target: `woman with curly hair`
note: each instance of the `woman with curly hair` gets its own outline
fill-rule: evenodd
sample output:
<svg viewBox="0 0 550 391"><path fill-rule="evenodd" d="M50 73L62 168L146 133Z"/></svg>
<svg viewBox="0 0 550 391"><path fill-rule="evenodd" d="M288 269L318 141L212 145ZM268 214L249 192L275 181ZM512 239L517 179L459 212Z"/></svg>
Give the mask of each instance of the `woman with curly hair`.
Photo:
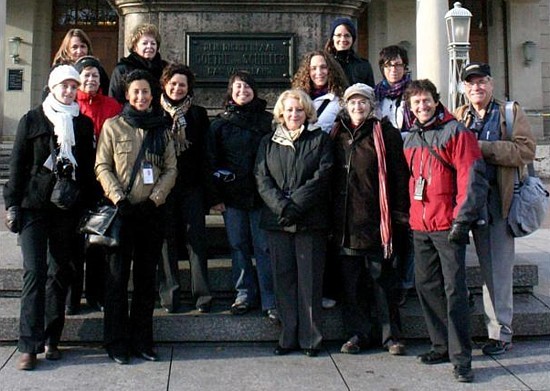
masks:
<svg viewBox="0 0 550 391"><path fill-rule="evenodd" d="M302 59L300 66L295 75L292 82L292 88L300 89L306 92L313 101L317 114L318 120L316 124L321 127L324 132L329 133L334 123L336 116L340 109L339 101L348 85L346 77L340 65L329 55L322 51L313 51L306 54Z"/></svg>
<svg viewBox="0 0 550 391"><path fill-rule="evenodd" d="M109 96L113 97L123 105L126 101L124 76L134 70L139 69L149 72L153 77L155 81L160 80L161 75L166 63L161 57L158 51L160 46L161 40L160 34L157 26L149 23L144 23L139 25L134 29L127 42L127 47L130 54L119 61L112 73L109 89ZM159 98L161 89L159 83L155 82L153 89L153 95ZM160 104L158 99L154 99L153 104L157 109Z"/></svg>

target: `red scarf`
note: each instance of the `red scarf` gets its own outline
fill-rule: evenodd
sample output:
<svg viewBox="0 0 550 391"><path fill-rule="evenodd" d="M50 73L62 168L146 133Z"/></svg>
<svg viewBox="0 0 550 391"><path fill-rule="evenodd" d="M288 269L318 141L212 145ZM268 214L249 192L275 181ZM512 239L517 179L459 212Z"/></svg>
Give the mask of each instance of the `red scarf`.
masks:
<svg viewBox="0 0 550 391"><path fill-rule="evenodd" d="M379 192L379 202L381 219L380 224L381 235L384 257L386 259L390 259L393 251L392 244L392 231L390 213L388 200L386 159L386 151L384 141L382 135L382 129L379 121L375 121L373 132L375 149L377 154L378 166Z"/></svg>

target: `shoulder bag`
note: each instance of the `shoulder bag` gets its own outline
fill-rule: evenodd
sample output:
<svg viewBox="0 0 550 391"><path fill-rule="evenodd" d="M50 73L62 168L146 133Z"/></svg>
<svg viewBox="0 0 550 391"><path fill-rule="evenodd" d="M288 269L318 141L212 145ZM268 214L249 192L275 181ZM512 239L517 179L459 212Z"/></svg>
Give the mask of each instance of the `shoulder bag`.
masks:
<svg viewBox="0 0 550 391"><path fill-rule="evenodd" d="M118 246L120 241L120 237L121 219L117 212L117 207L107 199L103 199L95 206L87 211L81 220L79 227L79 232L86 235L86 246L101 246L113 248ZM145 152L146 144L149 142L151 131L149 131L143 142L133 167L128 186L123 194L128 195L131 190Z"/></svg>
<svg viewBox="0 0 550 391"><path fill-rule="evenodd" d="M508 216L508 224L513 237L521 237L529 235L539 229L545 218L548 209L549 201L549 193L545 188L541 180L536 176L533 163L527 164L528 174L525 178L520 179L518 167L516 171L513 197ZM512 131L514 118L513 109L514 102L506 102L505 110L507 138L512 140Z"/></svg>

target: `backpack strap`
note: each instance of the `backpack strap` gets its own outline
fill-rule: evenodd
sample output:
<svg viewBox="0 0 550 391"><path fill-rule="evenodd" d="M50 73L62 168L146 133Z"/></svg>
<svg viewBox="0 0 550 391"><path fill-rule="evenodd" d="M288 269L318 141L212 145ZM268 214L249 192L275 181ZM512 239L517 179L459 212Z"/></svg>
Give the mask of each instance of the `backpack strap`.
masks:
<svg viewBox="0 0 550 391"><path fill-rule="evenodd" d="M324 99L321 105L320 106L316 111L317 115L317 117L319 117L328 105L330 103L330 99Z"/></svg>
<svg viewBox="0 0 550 391"><path fill-rule="evenodd" d="M514 119L514 110L513 112L515 101L506 101L505 106L505 117L506 129L506 133L508 140L512 140L512 136Z"/></svg>
<svg viewBox="0 0 550 391"><path fill-rule="evenodd" d="M506 133L508 140L512 141L512 137L514 118L514 110L513 112L515 101L507 101L505 104L505 115L506 129ZM527 164L528 175L532 177L536 175L533 162ZM516 168L516 180L519 181L519 168Z"/></svg>

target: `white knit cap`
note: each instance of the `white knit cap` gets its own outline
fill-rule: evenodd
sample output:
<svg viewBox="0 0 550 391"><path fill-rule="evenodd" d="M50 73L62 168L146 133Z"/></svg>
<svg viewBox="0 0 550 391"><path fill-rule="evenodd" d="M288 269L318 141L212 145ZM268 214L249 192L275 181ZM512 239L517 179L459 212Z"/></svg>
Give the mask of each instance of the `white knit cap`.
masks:
<svg viewBox="0 0 550 391"><path fill-rule="evenodd" d="M52 70L49 76L48 86L51 91L56 85L61 83L66 80L75 80L80 86L80 76L77 70L73 66L69 65L59 65Z"/></svg>

